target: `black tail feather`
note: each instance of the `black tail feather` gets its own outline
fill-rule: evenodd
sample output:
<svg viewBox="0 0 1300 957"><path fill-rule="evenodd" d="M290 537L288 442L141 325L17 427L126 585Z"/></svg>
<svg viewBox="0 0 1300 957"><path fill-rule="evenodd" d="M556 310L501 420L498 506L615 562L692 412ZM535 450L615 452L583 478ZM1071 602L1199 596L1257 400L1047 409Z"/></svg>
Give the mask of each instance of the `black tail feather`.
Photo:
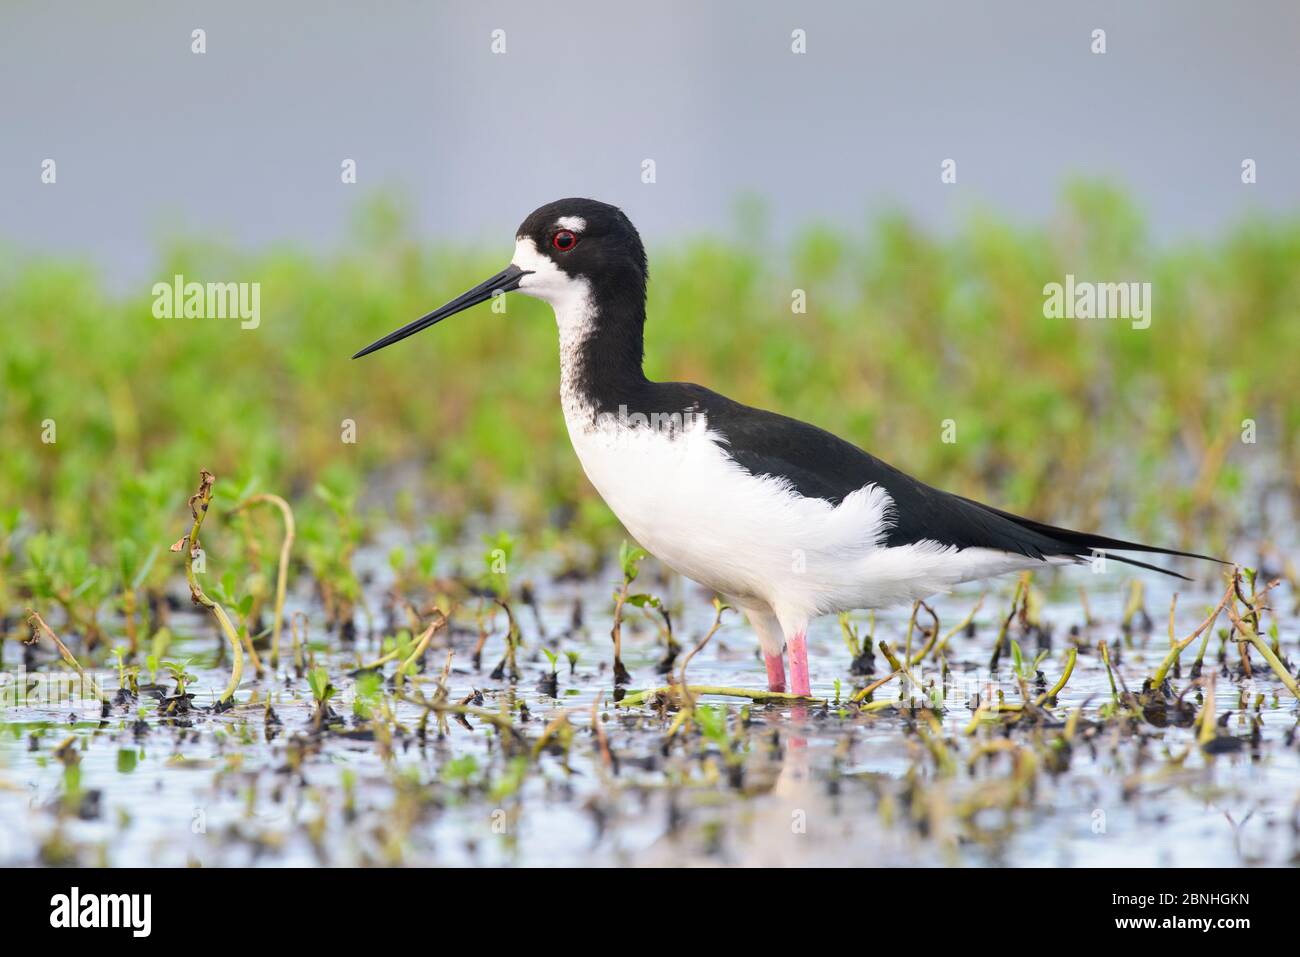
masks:
<svg viewBox="0 0 1300 957"><path fill-rule="evenodd" d="M1060 554L1084 558L1101 551L1110 559L1133 566L1166 574L1189 581L1187 576L1151 564L1112 554L1115 551L1132 551L1199 559L1226 565L1233 564L1225 560L1201 554L1149 545L1053 526L997 509L969 499L964 499L978 507L1015 523L1026 530L1053 540L1061 546Z"/></svg>
<svg viewBox="0 0 1300 957"><path fill-rule="evenodd" d="M1156 572L1187 581L1193 581L1190 577L1177 572L1148 563L1106 552L1105 554L1106 560L1116 561L1124 564ZM1081 555L1079 559L1083 560L1086 556Z"/></svg>

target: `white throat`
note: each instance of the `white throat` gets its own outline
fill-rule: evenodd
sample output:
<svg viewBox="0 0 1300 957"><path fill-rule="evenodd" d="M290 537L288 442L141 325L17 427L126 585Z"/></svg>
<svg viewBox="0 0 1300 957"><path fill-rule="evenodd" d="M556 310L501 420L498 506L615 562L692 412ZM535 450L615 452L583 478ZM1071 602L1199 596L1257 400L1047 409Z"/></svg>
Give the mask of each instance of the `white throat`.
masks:
<svg viewBox="0 0 1300 957"><path fill-rule="evenodd" d="M578 387L579 373L583 359L583 346L594 330L595 310L590 285L586 279L571 277L558 268L552 260L539 253L532 238L517 239L513 264L532 273L523 277L518 287L519 291L547 302L552 306L556 319L559 337L561 376L561 400L566 420L571 430L577 426L585 427L594 420L595 411L581 394Z"/></svg>

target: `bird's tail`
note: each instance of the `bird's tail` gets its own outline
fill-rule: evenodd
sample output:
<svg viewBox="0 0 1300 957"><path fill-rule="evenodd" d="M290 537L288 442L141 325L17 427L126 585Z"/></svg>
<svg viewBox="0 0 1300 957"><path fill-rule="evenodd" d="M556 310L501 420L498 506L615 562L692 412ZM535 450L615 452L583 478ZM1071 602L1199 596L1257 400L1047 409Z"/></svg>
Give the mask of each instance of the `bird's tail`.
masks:
<svg viewBox="0 0 1300 957"><path fill-rule="evenodd" d="M1007 512L967 499L980 508L1011 521L1038 536L1049 539L1059 545L1060 550L1048 553L1085 559L1103 551L1109 560L1161 573L1185 580L1191 580L1188 576L1145 562L1112 553L1126 551L1159 554L1204 560L1226 565L1232 562L1201 554L1127 541L1110 537L1053 526Z"/></svg>

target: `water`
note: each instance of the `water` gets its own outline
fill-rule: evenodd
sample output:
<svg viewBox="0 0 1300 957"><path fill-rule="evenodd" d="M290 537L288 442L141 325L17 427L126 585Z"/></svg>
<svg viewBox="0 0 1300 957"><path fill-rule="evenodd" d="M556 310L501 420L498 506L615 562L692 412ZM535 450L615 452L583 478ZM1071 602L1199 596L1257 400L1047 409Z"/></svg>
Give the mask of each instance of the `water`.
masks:
<svg viewBox="0 0 1300 957"><path fill-rule="evenodd" d="M450 644L456 651L448 684L453 703L479 689L490 712L508 702L529 755L549 722L564 710L574 729L568 749L509 759L497 734L476 718L417 736L422 708L390 698L397 726L390 751L351 716L357 681L346 673L380 654L378 638L361 630L353 647L312 628L312 650L339 690L331 705L347 722L328 734L311 733L312 695L286 661L276 679L257 682L248 668L239 700L258 699L221 715L199 710L174 723L149 711L145 734L133 730L134 710L116 709L107 720L37 703L5 710L0 731L0 865L60 860L118 865L588 864L1188 866L1295 863L1300 775L1296 702L1254 654L1255 682L1219 674L1216 711L1229 716L1222 734L1248 739L1253 718L1261 722L1258 743L1210 759L1195 746L1196 729L1101 717L1113 697L1095 642L1117 643L1126 577L1075 570L1044 581L1052 650L1041 666L1048 686L1060 675L1070 629L1083 621L1077 586L1085 585L1096 626L1083 631L1084 651L1046 727L969 735L972 691L987 691L986 668L997 631L1010 606L1011 580L994 583L976 620L976 636L956 635L947 648L952 681L936 735L955 770L948 775L916 729L926 717L714 699L728 718L723 745L692 729L665 751L665 736L675 712L615 708L610 693L612 571L586 581L536 582L544 631L561 650L579 653L574 675L560 654L557 701L537 690L547 666L531 611L516 608L525 639L516 686L487 677L502 650L500 615L477 672L469 659L477 637L471 602L427 652L427 670L407 691L430 695ZM731 612L710 644L689 665L690 684L761 688L765 673L743 617ZM194 655L196 706L214 701L229 676L214 654L218 638L210 621L186 610L173 614L174 659ZM1135 692L1164 656L1170 584L1147 575L1147 602L1156 633L1121 640L1119 676ZM809 639L815 696L834 697L837 675L850 695L849 655L834 618L817 622ZM638 689L663 684L654 671L663 649L650 621L634 611L624 629L624 656ZM657 593L680 596L676 634L689 649L713 621L709 595L678 581ZM1176 631L1188 634L1219 595L1202 587L1182 590ZM1068 768L1053 775L1046 767L1065 717L1082 709ZM1286 584L1273 592L1285 652L1295 649L1295 595ZM934 603L945 631L960 621L981 593L968 588ZM875 635L902 649L907 620L906 610L878 615ZM55 750L66 737L79 754L79 799L70 803L68 772ZM605 767L590 721L596 700L617 770ZM1011 703L1020 699L1006 657L998 685ZM264 728L262 700L269 693L282 726ZM1011 750L970 763L980 743ZM20 648L5 647L5 672L16 674ZM575 601L583 606L585 627L569 632ZM1186 686L1196 644L1186 651L1179 691ZM876 701L898 697L896 681L876 692ZM372 607L379 608L385 581L370 585ZM917 677L925 684L939 673L928 661ZM1013 632L1032 659L1036 639ZM1241 688L1248 689L1248 711L1238 708Z"/></svg>

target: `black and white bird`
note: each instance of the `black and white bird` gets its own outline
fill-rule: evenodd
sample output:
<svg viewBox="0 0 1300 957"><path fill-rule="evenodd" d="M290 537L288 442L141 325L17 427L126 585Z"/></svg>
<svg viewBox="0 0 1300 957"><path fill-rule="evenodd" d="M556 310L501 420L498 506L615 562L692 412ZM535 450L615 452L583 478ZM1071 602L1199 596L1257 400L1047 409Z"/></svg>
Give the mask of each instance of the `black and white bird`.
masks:
<svg viewBox="0 0 1300 957"><path fill-rule="evenodd" d="M806 634L811 621L822 614L911 603L969 581L1016 571L1091 560L1098 552L1129 551L1204 558L1208 557L1055 527L929 487L837 436L801 421L743 405L696 384L649 381L642 370L648 268L639 233L620 209L594 200L570 197L538 208L519 225L512 264L471 290L358 352L354 358L374 352L498 294L516 290L550 303L558 325L561 366L560 402L573 446L590 481L635 540L672 569L721 595L744 611L757 634L766 662L770 690L786 690L782 651L788 651L792 693L810 695ZM1112 560L1164 572L1134 559L1111 555Z"/></svg>

